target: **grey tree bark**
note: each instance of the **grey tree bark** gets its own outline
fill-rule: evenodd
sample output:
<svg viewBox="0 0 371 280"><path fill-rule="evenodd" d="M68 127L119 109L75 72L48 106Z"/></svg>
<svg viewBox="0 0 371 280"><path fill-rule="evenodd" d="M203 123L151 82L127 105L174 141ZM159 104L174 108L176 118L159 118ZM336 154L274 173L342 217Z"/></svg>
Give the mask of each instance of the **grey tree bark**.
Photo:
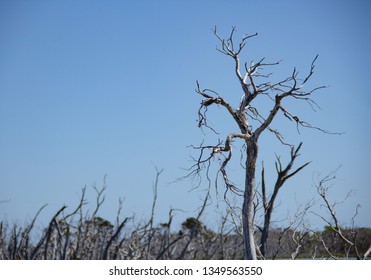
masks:
<svg viewBox="0 0 371 280"><path fill-rule="evenodd" d="M244 238L244 242L245 252L244 250L245 259L255 260L257 258L256 253L256 248L254 235L254 231L253 206L254 195L255 189L255 174L256 164L258 153L258 146L254 139L246 140L247 150L246 161L245 186L242 213L243 232Z"/></svg>

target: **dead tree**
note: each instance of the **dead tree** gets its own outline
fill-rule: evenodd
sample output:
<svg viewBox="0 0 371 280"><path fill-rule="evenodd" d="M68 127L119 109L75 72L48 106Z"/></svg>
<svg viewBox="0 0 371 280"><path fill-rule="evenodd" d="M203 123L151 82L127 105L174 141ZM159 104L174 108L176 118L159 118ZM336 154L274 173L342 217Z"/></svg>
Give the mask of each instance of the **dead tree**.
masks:
<svg viewBox="0 0 371 280"><path fill-rule="evenodd" d="M326 225L327 231L331 232L333 236L332 240L339 240L343 244L345 253L345 258L349 258L350 252L353 251L354 256L359 260L366 259L370 253L371 249L365 250L365 252L361 252L359 247L360 239L358 235L358 232L355 226L355 219L357 216L360 205L358 204L355 209L355 213L351 219L351 226L347 228L342 227L336 212L336 207L348 199L351 194L350 190L342 202L331 202L329 198L329 189L333 186L338 171L340 167L339 166L336 170L332 171L321 179L319 181L315 186L318 194L320 196L322 203L322 207L327 210L329 217L325 217L324 215L313 213L324 221ZM322 235L315 233L326 252L332 259L337 259L336 253L331 250ZM367 248L371 248L371 244L369 243Z"/></svg>
<svg viewBox="0 0 371 280"><path fill-rule="evenodd" d="M242 228L244 239L244 259L256 259L256 248L254 237L253 207L255 187L256 166L259 148L259 139L264 131L270 131L282 144L286 144L280 132L270 127L279 112L296 124L296 128L303 127L312 128L326 132L320 128L313 126L286 108L282 101L290 98L299 101L307 102L313 109L317 105L311 97L314 92L325 87L321 86L305 91L304 87L312 76L315 68L316 56L312 62L308 74L302 78L298 77L298 72L295 67L289 77L275 82L269 82L270 72L263 72L264 68L271 67L279 64L281 62L266 63L264 57L257 62L245 63L240 62L240 55L248 40L258 35L244 35L239 43L235 43L233 35L237 29L233 28L227 40L221 37L214 27L213 32L219 42L218 51L231 58L234 63L234 72L243 92L238 108L234 108L226 99L213 90L209 89L202 89L197 81L196 93L203 97L198 112L198 126L209 128L215 132L214 128L208 123L207 110L214 105L224 108L232 118L239 128L238 132L232 132L226 136L225 141L220 141L215 145L203 145L194 148L200 151L199 157L195 159L195 164L191 166L189 176L195 175L199 177L202 171L206 169L207 177L210 183L209 172L212 158L218 156L222 158L218 172L222 177L227 190L243 197L241 217L242 217ZM244 186L240 188L230 180L226 168L232 157L232 142L237 139L242 141L245 148L244 156L245 160L244 166L245 178ZM257 100L265 97L271 108L269 112L263 114L263 108L254 107Z"/></svg>
<svg viewBox="0 0 371 280"><path fill-rule="evenodd" d="M309 164L309 162L306 163L293 171L291 170L296 159L299 155L299 153L302 143L301 142L297 148L292 147L291 152L291 159L287 166L283 168L281 161L279 157L277 157L276 166L277 177L272 194L268 199L266 192L266 188L264 170L264 165L262 171L261 193L263 205L264 213L264 224L262 228L260 228L261 233L260 244L260 251L263 257L266 257L267 245L272 214L274 209L274 205L279 191L287 180L295 175L299 172Z"/></svg>

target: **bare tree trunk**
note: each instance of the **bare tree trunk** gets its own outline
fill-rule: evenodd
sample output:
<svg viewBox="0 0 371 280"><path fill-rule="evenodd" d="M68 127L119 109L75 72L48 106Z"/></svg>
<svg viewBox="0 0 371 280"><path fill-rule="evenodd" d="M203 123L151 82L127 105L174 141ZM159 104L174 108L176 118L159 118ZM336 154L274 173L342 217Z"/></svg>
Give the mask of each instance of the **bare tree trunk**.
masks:
<svg viewBox="0 0 371 280"><path fill-rule="evenodd" d="M253 139L246 140L247 148L246 171L245 186L244 197L242 211L243 234L244 238L244 246L245 250L244 258L250 260L257 260L254 234L253 206L254 195L255 191L255 174L256 162L258 154L258 146L253 137Z"/></svg>
<svg viewBox="0 0 371 280"><path fill-rule="evenodd" d="M267 246L269 234L269 229L271 217L272 211L269 211L265 213L264 218L264 226L261 233L261 238L260 243L261 245L260 250L263 257L266 257L267 253Z"/></svg>

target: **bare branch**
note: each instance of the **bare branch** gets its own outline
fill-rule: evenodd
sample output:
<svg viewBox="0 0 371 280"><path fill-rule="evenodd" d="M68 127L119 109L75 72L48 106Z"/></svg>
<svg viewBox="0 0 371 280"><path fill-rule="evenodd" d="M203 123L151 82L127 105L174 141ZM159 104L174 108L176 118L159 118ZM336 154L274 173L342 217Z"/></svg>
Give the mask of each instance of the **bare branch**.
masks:
<svg viewBox="0 0 371 280"><path fill-rule="evenodd" d="M327 197L327 195L329 188L328 183L330 183L334 180L336 179L336 174L340 167L340 165L336 170L332 171L327 175L321 179L316 187L317 191L317 192L320 196L325 204L325 206L331 216L332 222L326 219L322 216L316 215L322 218L329 226L334 232L336 232L339 237L350 246L354 246L354 243L352 242L344 236L342 230L335 212L334 205L331 205Z"/></svg>
<svg viewBox="0 0 371 280"><path fill-rule="evenodd" d="M74 216L86 203L87 205L87 202L85 200L86 187L85 186L82 190L82 195L81 193L80 201L77 207L76 208L73 212L69 214L64 217L64 220L66 220L70 217Z"/></svg>
<svg viewBox="0 0 371 280"><path fill-rule="evenodd" d="M102 189L98 189L94 184L92 187L95 191L97 195L96 198L96 206L94 211L92 215L92 218L94 218L99 210L101 206L104 202L105 201L105 197L103 194L107 188L106 181L107 176L105 175L103 179L103 184L101 188Z"/></svg>
<svg viewBox="0 0 371 280"><path fill-rule="evenodd" d="M299 117L290 113L285 109L281 106L280 107L280 108L286 118L287 117L291 122L293 119L296 123L297 131L300 135L299 126L318 130L327 134L329 134L340 135L344 133L334 132L333 132L314 126L307 122L300 119L299 118Z"/></svg>
<svg viewBox="0 0 371 280"><path fill-rule="evenodd" d="M257 33L250 35L244 35L240 41L239 46L237 50L235 50L234 45L233 35L237 28L233 27L229 37L227 40L223 39L217 32L216 27L214 27L213 31L215 35L220 42L222 47L217 48L218 51L224 54L233 58L235 63L235 73L241 85L247 99L251 102L252 98L252 94L249 88L249 86L246 82L246 74L242 75L240 71L240 62L239 55L245 46L247 40L258 35ZM256 65L255 71L259 65Z"/></svg>
<svg viewBox="0 0 371 280"><path fill-rule="evenodd" d="M279 191L287 180L295 175L299 172L309 164L309 162L306 163L290 173L296 159L299 155L299 152L302 146L301 142L296 149L292 146L291 153L291 160L284 169L280 159L277 155L277 161L275 162L277 175L278 175L276 181L272 194L268 200L266 194L266 190L264 174L264 166L262 172L262 194L264 213L264 225L261 231L262 233L260 243L260 248L261 252L264 257L266 256L268 235L269 235L269 230L270 224L275 202Z"/></svg>
<svg viewBox="0 0 371 280"><path fill-rule="evenodd" d="M105 247L102 258L105 259L109 258L108 257L108 253L109 249L113 242L113 241L117 239L120 233L126 224L129 219L130 218L125 218L123 222L118 226L115 232L108 241Z"/></svg>
<svg viewBox="0 0 371 280"><path fill-rule="evenodd" d="M242 133L249 133L249 130L244 114L242 114L236 110L227 102L214 91L209 89L201 89L199 84L197 81L197 86L196 93L197 93L204 97L199 108L198 113L199 117L198 126L201 127L204 125L209 128L211 127L207 123L206 112L208 107L214 104L220 105L225 108L226 108L229 113L234 119L238 125ZM215 96L210 95L209 92L215 95ZM204 112L201 111L204 109Z"/></svg>

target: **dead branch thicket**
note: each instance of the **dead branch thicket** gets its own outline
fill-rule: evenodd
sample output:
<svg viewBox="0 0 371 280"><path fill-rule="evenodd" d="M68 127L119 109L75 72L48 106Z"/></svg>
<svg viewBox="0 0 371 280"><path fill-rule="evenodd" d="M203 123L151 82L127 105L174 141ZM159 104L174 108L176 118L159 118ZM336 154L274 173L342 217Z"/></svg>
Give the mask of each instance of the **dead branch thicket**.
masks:
<svg viewBox="0 0 371 280"><path fill-rule="evenodd" d="M163 259L167 260L192 259L244 259L243 238L240 232L240 225L234 223L230 211L220 217L219 227L215 230L208 229L202 220L203 214L208 204L209 194L208 192L195 217L189 217L179 226L173 225L173 220L176 210L170 208L167 220L155 225L155 210L158 193L158 181L162 170L156 169L156 177L153 188L154 195L150 218L135 223L135 217L122 217L123 200L120 199L116 219L113 223L97 215L105 200L106 183L100 188L93 186L96 196L95 206L91 215L86 208L86 187L82 189L81 197L77 206L70 213L67 206L61 207L52 217L48 225L43 230L37 230L37 219L40 213L46 206L41 207L29 224L25 228L15 224L11 225L4 221L0 221L0 260L98 260L102 259L121 260L150 260ZM327 225L323 231L309 229L304 222L313 204L308 203L294 215L287 225L280 228L269 228L269 240L267 237L264 244L265 251L264 255L258 250L259 259L268 259L287 258L291 259L304 258L318 258L345 259L349 258L366 259L370 253L371 229L354 227L354 220L358 211L358 206L350 227L341 227L335 208L338 203L331 203L328 194L329 186L326 184L334 179L334 172L320 180L316 187L325 207L330 214L328 219L325 215L314 214L326 221ZM255 240L263 239L264 231L258 227L255 233Z"/></svg>
<svg viewBox="0 0 371 280"><path fill-rule="evenodd" d="M107 187L104 181L102 188L92 187L96 194L95 207L91 214L85 209L87 204L86 197L87 187L83 188L79 203L72 212L68 212L68 206L62 206L51 219L48 225L40 232L36 232L36 222L40 213L47 205L42 206L28 226L22 227L16 224L11 226L5 221L0 222L0 259L5 260L83 260L117 259L124 260L131 260L144 259L148 260L165 259L218 259L222 258L231 259L240 258L242 253L240 241L236 242L235 238L228 237L231 230L224 224L228 218L224 217L218 232L214 232L206 228L200 219L206 207L209 194L207 194L197 216L186 219L181 226L181 230L172 230L175 210L170 208L167 221L154 225L158 181L162 170L156 169L156 177L153 188L154 194L152 208L149 219L136 222L133 216L121 218L122 214L123 200L120 199L116 220L114 224L98 215L100 209L105 200L105 192Z"/></svg>

